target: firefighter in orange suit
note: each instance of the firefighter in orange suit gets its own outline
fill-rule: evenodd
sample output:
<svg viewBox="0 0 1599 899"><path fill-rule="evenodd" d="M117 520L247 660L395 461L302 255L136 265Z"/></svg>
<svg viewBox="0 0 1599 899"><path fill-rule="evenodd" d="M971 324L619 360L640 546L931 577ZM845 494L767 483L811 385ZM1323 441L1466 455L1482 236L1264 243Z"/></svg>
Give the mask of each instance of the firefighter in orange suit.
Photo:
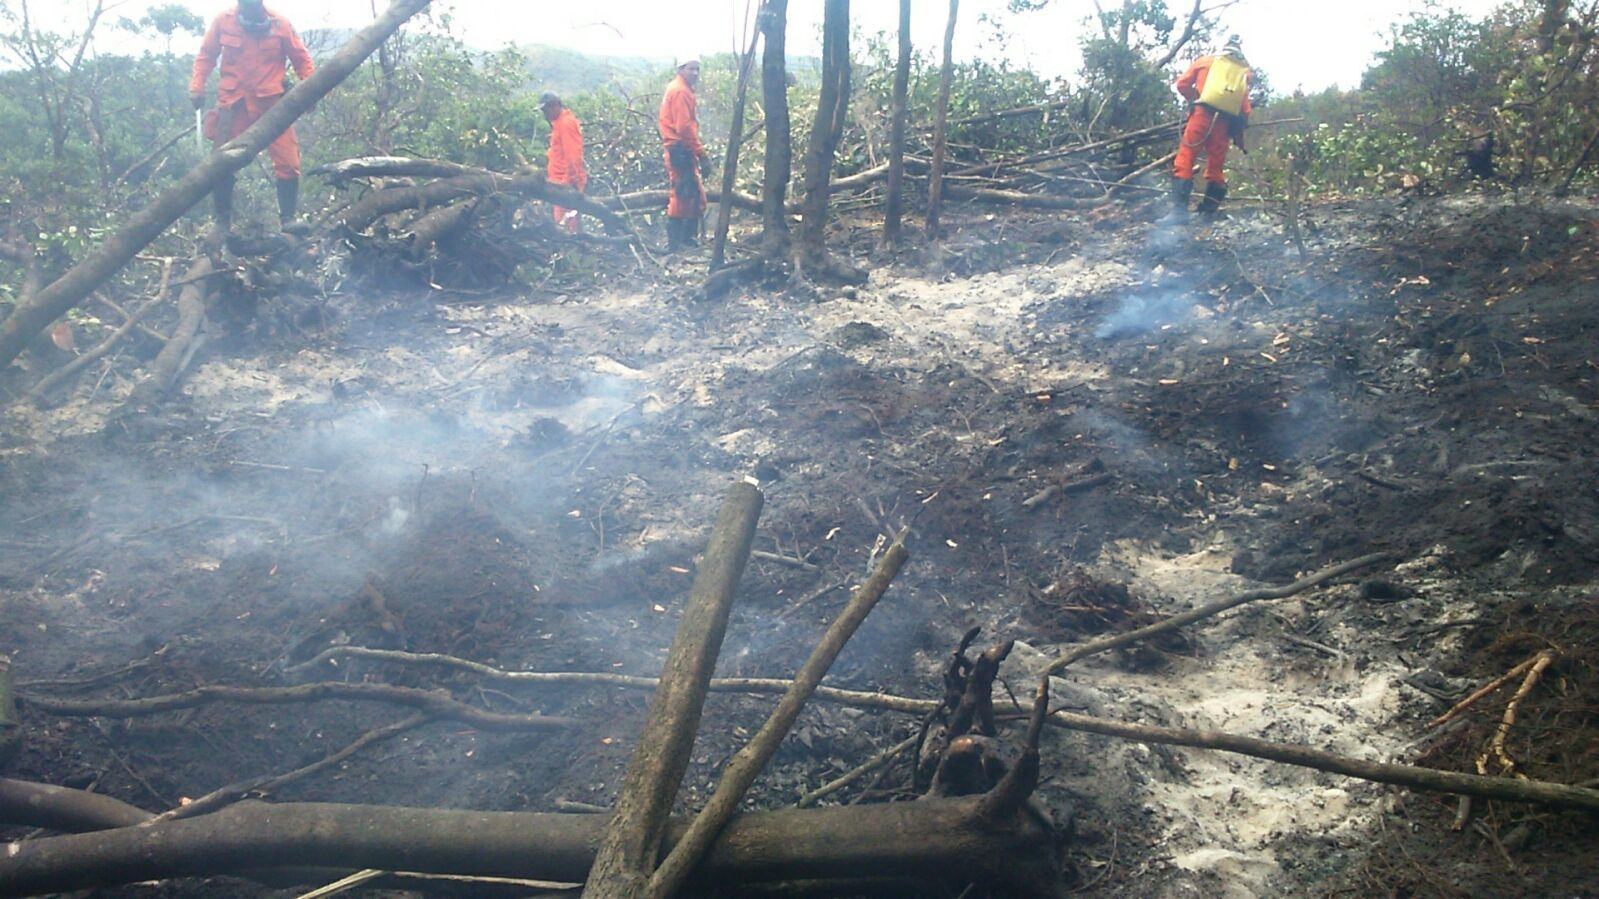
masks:
<svg viewBox="0 0 1599 899"><path fill-rule="evenodd" d="M676 250L697 245L701 221L708 203L702 180L702 167L708 155L700 139L697 118L697 99L694 90L700 76L700 61L696 58L689 58L678 65L676 75L665 91L659 110L658 125L663 145L670 186L667 214L667 232L669 249Z"/></svg>
<svg viewBox="0 0 1599 899"><path fill-rule="evenodd" d="M1227 192L1225 164L1230 142L1244 150L1244 135L1253 106L1249 95L1252 73L1242 52L1240 38L1231 36L1219 54L1197 58L1176 84L1176 89L1192 106L1175 161L1172 217L1179 220L1186 219L1193 186L1197 156L1202 150L1206 158L1205 176L1206 188L1198 210L1205 218L1216 218Z"/></svg>
<svg viewBox="0 0 1599 899"><path fill-rule="evenodd" d="M572 111L568 109L556 94L546 91L541 97L541 109L551 128L547 157L546 178L549 184L569 186L580 193L585 193L588 180L584 159L584 142L580 123ZM573 235L581 230L577 211L554 205L553 213L556 223Z"/></svg>
<svg viewBox="0 0 1599 899"><path fill-rule="evenodd" d="M239 136L277 103L286 90L286 68L291 63L296 77L302 81L312 76L315 64L302 41L286 18L265 7L262 0L237 0L236 8L217 15L205 35L194 63L189 93L196 109L204 109L207 78L220 65L217 106L206 119L206 136L219 146ZM285 227L294 220L298 205L300 168L300 145L292 126L270 144L268 151L273 167L281 222ZM230 227L234 181L230 176L214 193L218 225L224 232Z"/></svg>

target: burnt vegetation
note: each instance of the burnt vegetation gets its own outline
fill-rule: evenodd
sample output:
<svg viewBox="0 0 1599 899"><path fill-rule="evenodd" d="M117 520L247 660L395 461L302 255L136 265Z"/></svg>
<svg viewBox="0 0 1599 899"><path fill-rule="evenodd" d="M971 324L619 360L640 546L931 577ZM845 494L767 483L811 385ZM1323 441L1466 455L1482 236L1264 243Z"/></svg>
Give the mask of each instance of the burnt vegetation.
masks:
<svg viewBox="0 0 1599 899"><path fill-rule="evenodd" d="M0 839L0 897L93 890L112 896L549 895L624 896L1585 895L1599 843L1599 510L1598 207L1599 3L1541 0L1475 18L1428 8L1398 22L1357 90L1278 95L1262 71L1248 155L1232 162L1228 219L1180 227L1159 223L1184 110L1168 88L1186 59L1219 47L1230 3L1101 2L1081 33L1082 70L1063 80L952 52L954 35L980 26L968 6L899 2L900 34L862 35L848 0L819 4L820 57L799 58L785 0L751 3L740 52L705 59L700 123L714 154L706 248L668 255L657 235L667 197L654 118L665 62L588 59L547 47L471 49L421 0L396 0L353 33L308 35L320 69L236 142L201 154L188 127L187 52L204 23L176 4L131 21L103 2L70 23L43 22L25 0L0 0L0 187ZM583 118L591 180L585 195L544 179L538 93L547 85ZM306 218L279 232L257 154L292 121L307 145ZM238 226L214 233L200 200L238 172ZM1015 0L1001 26L1026 29L1054 4ZM911 45L912 14L945 24L943 46ZM112 30L149 40L140 56L94 51ZM554 226L550 205L580 210L581 234Z"/></svg>

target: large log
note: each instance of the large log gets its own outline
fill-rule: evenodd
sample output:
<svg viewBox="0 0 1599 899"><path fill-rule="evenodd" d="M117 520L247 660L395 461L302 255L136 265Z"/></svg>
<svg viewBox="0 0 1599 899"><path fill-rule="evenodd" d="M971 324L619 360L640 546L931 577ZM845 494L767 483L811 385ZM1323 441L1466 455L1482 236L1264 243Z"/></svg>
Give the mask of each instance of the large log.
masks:
<svg viewBox="0 0 1599 899"><path fill-rule="evenodd" d="M358 178L377 177L416 177L445 178L473 175L495 174L489 170L448 161L413 157L378 156L351 158L323 165L311 170L306 174L325 177L336 183Z"/></svg>
<svg viewBox="0 0 1599 899"><path fill-rule="evenodd" d="M89 832L135 826L150 820L154 816L140 808L103 794L20 780L0 779L0 823L9 826L34 827L69 833Z"/></svg>
<svg viewBox="0 0 1599 899"><path fill-rule="evenodd" d="M244 802L212 815L158 824L11 843L0 854L0 897L18 897L174 878L223 875L247 870L315 866L576 881L586 878L606 823L605 816L441 810L378 806ZM698 872L703 882L721 886L807 879L863 880L890 877L984 883L1015 897L1057 896L1056 833L1024 808L998 820L989 814L989 796L890 804L755 812L736 817L721 834ZM679 822L667 837L671 843L683 832Z"/></svg>
<svg viewBox="0 0 1599 899"><path fill-rule="evenodd" d="M363 231L383 216L404 210L444 206L469 197L482 197L500 193L512 194L579 210L600 219L609 226L623 227L622 221L606 206L566 186L550 184L542 171L532 170L510 175L491 172L463 175L433 181L420 186L388 189L375 192L346 208L336 219L337 224L354 231Z"/></svg>
<svg viewBox="0 0 1599 899"><path fill-rule="evenodd" d="M293 87L250 128L212 154L133 217L125 225L62 276L21 303L0 326L0 369L9 365L33 337L88 296L224 180L248 165L254 158L324 96L333 90L408 19L429 6L430 0L397 0L369 26L356 34L340 51L325 61L311 77Z"/></svg>
<svg viewBox="0 0 1599 899"><path fill-rule="evenodd" d="M654 189L596 198L595 201L609 210L618 210L626 212L660 212L664 209L670 197L670 191L662 189ZM734 208L754 212L761 212L761 203L759 199L747 194L733 192L731 204ZM707 203L717 204L721 203L723 195L719 190L707 188Z"/></svg>

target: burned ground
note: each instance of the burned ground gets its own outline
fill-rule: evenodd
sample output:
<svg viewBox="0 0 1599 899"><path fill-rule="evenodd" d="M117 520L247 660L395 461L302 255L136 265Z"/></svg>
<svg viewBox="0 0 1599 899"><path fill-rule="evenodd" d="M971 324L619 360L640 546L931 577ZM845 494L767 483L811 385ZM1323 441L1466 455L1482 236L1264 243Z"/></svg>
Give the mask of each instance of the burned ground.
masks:
<svg viewBox="0 0 1599 899"><path fill-rule="evenodd" d="M719 673L786 676L796 668L887 532L911 526L913 561L834 668L831 684L935 697L941 661L968 626L1021 641L1004 679L1020 695L1056 647L1379 549L1398 560L1382 583L1348 584L1236 614L1219 625L1080 667L1056 691L1060 707L1152 723L1204 727L1467 770L1505 702L1474 709L1468 727L1428 740L1425 723L1470 689L1551 645L1562 659L1529 696L1511 747L1526 774L1574 784L1594 779L1594 570L1599 554L1595 336L1596 214L1592 204L1480 196L1431 200L1374 200L1315 208L1311 258L1301 261L1263 214L1177 240L1136 220L970 219L935 256L885 259L865 287L840 291L750 289L719 304L691 300L689 267L582 295L352 291L327 301L326 325L256 331L208 357L154 420L110 420L122 384L43 413L13 411L4 444L0 598L20 681L59 695L148 695L212 683L271 684L332 677L437 686L484 708L572 715L583 723L564 731L510 736L433 723L275 796L515 810L611 801L647 700L642 692L490 689L469 676L355 661L308 671L295 667L338 642L448 653L515 669L655 673L720 494L731 473L755 473L769 497L757 548L804 564L757 557L744 578ZM1072 860L1088 895L1314 894L1381 889L1405 895L1592 892L1593 822L1496 805L1453 833L1454 801L1234 757L1055 734L1046 743L1043 798L1078 813ZM29 715L19 776L95 788L152 809L322 756L397 715L383 708L329 702L313 706L215 707L122 723ZM914 731L912 720L815 705L777 758L751 803L782 805ZM768 701L713 695L682 799L695 806ZM171 895L235 895L259 888L231 882L175 886ZM867 800L898 796L900 770L867 788Z"/></svg>

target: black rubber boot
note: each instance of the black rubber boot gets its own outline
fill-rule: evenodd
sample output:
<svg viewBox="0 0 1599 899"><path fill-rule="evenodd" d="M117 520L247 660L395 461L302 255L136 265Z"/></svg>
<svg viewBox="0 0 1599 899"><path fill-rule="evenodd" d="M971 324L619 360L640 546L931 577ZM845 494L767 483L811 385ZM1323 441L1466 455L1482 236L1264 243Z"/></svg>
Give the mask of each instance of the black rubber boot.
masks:
<svg viewBox="0 0 1599 899"><path fill-rule="evenodd" d="M1172 223L1179 223L1186 222L1189 217L1189 205L1193 189L1193 180L1173 177L1172 181L1171 194L1172 207L1165 220Z"/></svg>
<svg viewBox="0 0 1599 899"><path fill-rule="evenodd" d="M298 213L298 206L300 182L298 178L280 179L275 181L280 219L280 225L285 231L294 223Z"/></svg>
<svg viewBox="0 0 1599 899"><path fill-rule="evenodd" d="M1204 196L1198 207L1199 214L1205 221L1214 221L1224 217L1220 207L1227 194L1227 188L1225 184L1207 183Z"/></svg>

